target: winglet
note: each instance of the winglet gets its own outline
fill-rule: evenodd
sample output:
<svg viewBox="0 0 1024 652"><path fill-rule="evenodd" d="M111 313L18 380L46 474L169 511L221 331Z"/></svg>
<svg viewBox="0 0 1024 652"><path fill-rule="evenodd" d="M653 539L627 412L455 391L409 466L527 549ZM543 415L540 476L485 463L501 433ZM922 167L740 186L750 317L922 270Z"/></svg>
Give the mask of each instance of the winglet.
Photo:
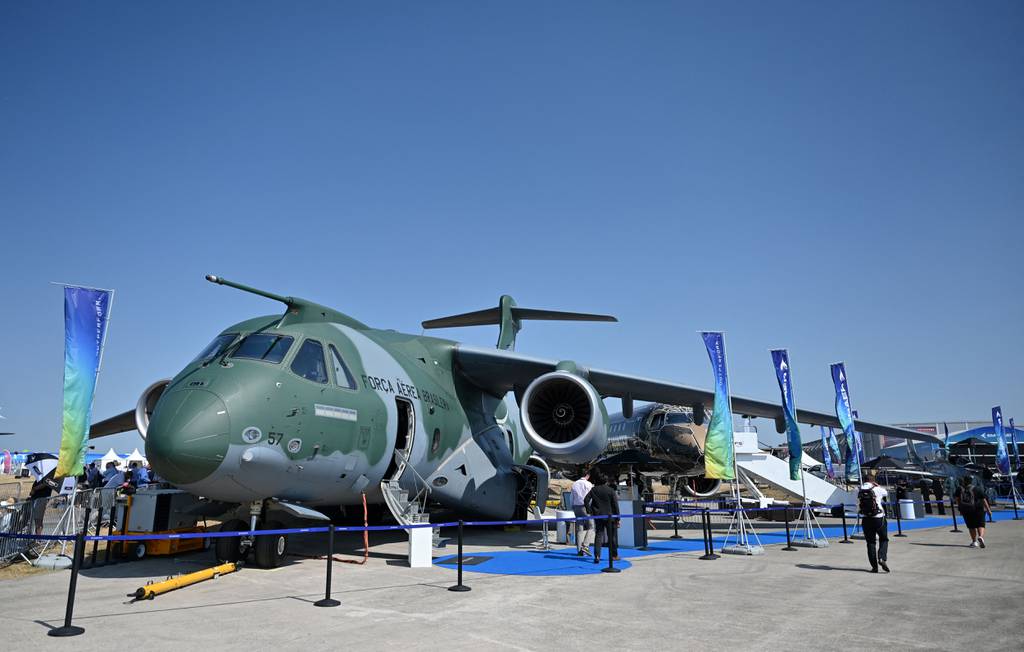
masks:
<svg viewBox="0 0 1024 652"><path fill-rule="evenodd" d="M521 321L528 320L574 321L617 322L617 317L607 315L524 308L518 307L512 296L502 294L497 307L424 321L421 325L425 329L474 326L481 325L499 325L500 329L496 348L506 350L513 349L516 337L522 326Z"/></svg>

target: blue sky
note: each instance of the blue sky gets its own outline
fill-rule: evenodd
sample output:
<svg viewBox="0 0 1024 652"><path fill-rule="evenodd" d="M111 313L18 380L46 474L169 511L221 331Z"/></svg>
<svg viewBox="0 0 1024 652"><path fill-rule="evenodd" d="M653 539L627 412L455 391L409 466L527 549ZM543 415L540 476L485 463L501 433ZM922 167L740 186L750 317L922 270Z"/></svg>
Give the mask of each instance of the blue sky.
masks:
<svg viewBox="0 0 1024 652"><path fill-rule="evenodd" d="M18 431L4 445L55 449L59 434L63 357L61 281L117 289L94 415L97 420L131 407L150 381L173 375L226 324L279 309L271 302L204 282L207 272L329 304L370 324L418 333L421 319L490 306L505 292L525 306L611 312L620 325L529 323L518 350L710 387L710 369L697 329L726 330L733 391L770 400L778 395L767 349L790 348L798 406L831 410L830 361L847 361L853 404L866 419L885 421L985 418L994 403L1024 421L1020 250L1024 196L1023 6L1019 2L713 3L19 3L0 3L0 290L7 306L0 344L0 430ZM444 331L443 335L493 345L493 328ZM97 444L131 448L139 438L126 434Z"/></svg>

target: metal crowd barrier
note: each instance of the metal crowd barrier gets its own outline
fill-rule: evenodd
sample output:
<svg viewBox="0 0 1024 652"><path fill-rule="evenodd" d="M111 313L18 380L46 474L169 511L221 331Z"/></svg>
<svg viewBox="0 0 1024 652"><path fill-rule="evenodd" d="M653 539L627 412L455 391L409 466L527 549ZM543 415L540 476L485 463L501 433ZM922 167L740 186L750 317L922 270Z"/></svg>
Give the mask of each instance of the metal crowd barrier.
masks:
<svg viewBox="0 0 1024 652"><path fill-rule="evenodd" d="M0 502L15 503L21 501L21 496L23 489L23 483L19 482L0 482Z"/></svg>
<svg viewBox="0 0 1024 652"><path fill-rule="evenodd" d="M67 543L74 538L69 536L53 536L76 528L83 522L87 508L97 509L102 505L109 509L113 506L117 488L78 491L73 495L58 495L22 501L0 506L0 567L6 566L18 558L29 554L35 546L39 546L38 552L42 553L51 542L59 545L62 554L66 552ZM43 535L39 537L28 538L20 535Z"/></svg>

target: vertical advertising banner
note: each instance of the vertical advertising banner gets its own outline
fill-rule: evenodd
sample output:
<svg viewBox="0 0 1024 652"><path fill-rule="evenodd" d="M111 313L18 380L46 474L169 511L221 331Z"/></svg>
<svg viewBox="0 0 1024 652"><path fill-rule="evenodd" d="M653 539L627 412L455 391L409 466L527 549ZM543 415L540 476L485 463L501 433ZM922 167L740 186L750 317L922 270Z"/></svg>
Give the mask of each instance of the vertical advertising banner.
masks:
<svg viewBox="0 0 1024 652"><path fill-rule="evenodd" d="M856 441L860 464L866 462L866 456L861 433L854 428L854 437ZM859 415L857 410L852 410L852 413L854 420L858 419Z"/></svg>
<svg viewBox="0 0 1024 652"><path fill-rule="evenodd" d="M799 480L800 476L802 456L802 446L800 430L797 422L793 395L791 374L787 350L783 349L771 350L772 359L781 393L783 411L788 441L790 474L791 480Z"/></svg>
<svg viewBox="0 0 1024 652"><path fill-rule="evenodd" d="M1021 467L1018 447L1016 437L1016 431L1014 421L1012 417L1009 419L1010 433L1010 438L1016 469L1019 471Z"/></svg>
<svg viewBox="0 0 1024 652"><path fill-rule="evenodd" d="M64 288L65 326L65 355L62 433L56 476L61 477L82 475L93 399L109 314L111 291L68 286Z"/></svg>
<svg viewBox="0 0 1024 652"><path fill-rule="evenodd" d="M822 456L828 478L833 479L835 478L832 456L830 452L828 439L826 434L826 430L824 426L819 426L821 436L822 452Z"/></svg>
<svg viewBox="0 0 1024 652"><path fill-rule="evenodd" d="M996 452L996 464L999 472L1005 475L1010 475L1010 466L1000 405L992 408L992 415L996 438L997 449Z"/></svg>
<svg viewBox="0 0 1024 652"><path fill-rule="evenodd" d="M837 417L843 429L847 443L846 468L846 482L860 481L860 448L855 433L852 408L849 395L844 362L830 364L831 373L836 391L835 409Z"/></svg>
<svg viewBox="0 0 1024 652"><path fill-rule="evenodd" d="M733 422L730 403L725 349L723 333L718 332L701 332L711 363L715 381L714 404L705 442L705 477L714 479L731 480L735 479L734 468L734 441Z"/></svg>
<svg viewBox="0 0 1024 652"><path fill-rule="evenodd" d="M833 428L829 426L828 431L829 441L828 439L829 446L835 461L842 460L842 453Z"/></svg>

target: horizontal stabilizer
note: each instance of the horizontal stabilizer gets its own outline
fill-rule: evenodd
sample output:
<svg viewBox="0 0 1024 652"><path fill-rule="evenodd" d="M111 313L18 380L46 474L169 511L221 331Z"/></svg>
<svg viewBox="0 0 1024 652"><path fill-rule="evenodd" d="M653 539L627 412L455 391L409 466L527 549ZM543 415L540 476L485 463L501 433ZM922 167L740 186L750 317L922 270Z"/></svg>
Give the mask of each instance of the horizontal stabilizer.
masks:
<svg viewBox="0 0 1024 652"><path fill-rule="evenodd" d="M487 309L429 320L422 322L422 328L429 329L489 325L500 325L502 314L500 308L495 307ZM513 318L517 320L581 321L604 322L618 322L617 318L609 315L512 307L510 312Z"/></svg>
<svg viewBox="0 0 1024 652"><path fill-rule="evenodd" d="M523 308L517 306L511 296L503 295L496 307L434 319L422 322L422 328L427 329L489 325L499 325L500 329L497 347L501 349L510 349L514 344L516 335L521 328L521 321L526 320L617 322L617 317L608 315Z"/></svg>

